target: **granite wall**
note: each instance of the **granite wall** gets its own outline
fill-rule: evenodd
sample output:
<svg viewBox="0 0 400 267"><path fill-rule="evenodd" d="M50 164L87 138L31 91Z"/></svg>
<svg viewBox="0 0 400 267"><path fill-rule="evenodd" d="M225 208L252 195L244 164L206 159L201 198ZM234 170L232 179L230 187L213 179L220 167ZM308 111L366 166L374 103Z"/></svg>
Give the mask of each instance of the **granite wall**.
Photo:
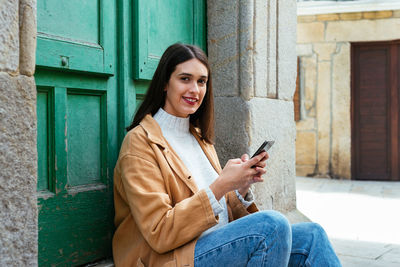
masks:
<svg viewBox="0 0 400 267"><path fill-rule="evenodd" d="M36 195L37 173L36 120L36 91L34 79L36 39L36 0L5 0L0 2L0 135L0 212L0 266L37 266L37 210Z"/></svg>
<svg viewBox="0 0 400 267"><path fill-rule="evenodd" d="M294 119L293 96L295 89L297 63L296 58L296 0L246 1L224 1L208 0L208 49L210 62L212 66L216 108L216 147L223 166L229 158L239 157L244 153L253 153L264 140L275 140L275 144L271 149L264 183L259 183L253 186L258 206L262 209L272 209L280 211L288 215L293 221L305 220L296 209L295 170L295 138L296 132Z"/></svg>

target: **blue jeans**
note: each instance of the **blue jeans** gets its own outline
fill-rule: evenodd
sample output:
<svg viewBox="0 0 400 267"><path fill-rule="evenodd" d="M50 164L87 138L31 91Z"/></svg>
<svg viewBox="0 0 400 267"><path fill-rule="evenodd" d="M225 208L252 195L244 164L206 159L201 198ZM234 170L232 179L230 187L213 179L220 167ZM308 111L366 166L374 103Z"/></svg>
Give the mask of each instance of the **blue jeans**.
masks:
<svg viewBox="0 0 400 267"><path fill-rule="evenodd" d="M216 266L220 267L229 266L248 266L252 267L261 266L269 266L273 267L284 266L322 266L326 267L335 266L342 266L332 247L325 232L322 227L315 223L301 223L290 225L286 218L278 212L274 211L260 211L234 221L204 236L198 240L195 249L195 254L194 263L195 267L210 266Z"/></svg>

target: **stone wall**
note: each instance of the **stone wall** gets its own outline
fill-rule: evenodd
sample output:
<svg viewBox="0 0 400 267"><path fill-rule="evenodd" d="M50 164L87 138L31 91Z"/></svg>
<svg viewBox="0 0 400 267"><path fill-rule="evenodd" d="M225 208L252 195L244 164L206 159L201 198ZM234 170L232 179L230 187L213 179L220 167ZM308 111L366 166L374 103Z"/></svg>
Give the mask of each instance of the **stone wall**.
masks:
<svg viewBox="0 0 400 267"><path fill-rule="evenodd" d="M351 116L350 112L351 80L351 42L378 41L383 41L400 39L400 10L388 11L367 12L332 14L326 14L303 16L298 16L297 54L300 59L300 83L301 119L296 125L297 129L296 150L296 167L297 175L304 176L337 177L351 179Z"/></svg>
<svg viewBox="0 0 400 267"><path fill-rule="evenodd" d="M239 157L244 153L253 153L264 140L275 140L275 144L270 151L270 156L264 183L255 184L254 189L258 206L262 209L274 209L286 213L294 221L303 219L296 209L295 174L295 127L292 100L295 88L296 72L296 0L290 0L222 1L210 0L206 2L208 7L208 49L210 62L212 67L215 92L216 116L216 147L223 166L229 158Z"/></svg>
<svg viewBox="0 0 400 267"><path fill-rule="evenodd" d="M0 130L0 170L0 266L37 266L37 210L36 195L37 173L36 122L36 91L34 79L36 36L36 0L9 0L0 2Z"/></svg>

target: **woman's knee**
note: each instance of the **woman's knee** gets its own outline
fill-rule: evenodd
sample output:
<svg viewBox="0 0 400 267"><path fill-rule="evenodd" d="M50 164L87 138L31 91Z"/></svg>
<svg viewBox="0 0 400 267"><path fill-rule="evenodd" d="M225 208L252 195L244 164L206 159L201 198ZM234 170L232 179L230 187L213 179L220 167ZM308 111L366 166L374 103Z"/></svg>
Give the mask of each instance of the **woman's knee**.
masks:
<svg viewBox="0 0 400 267"><path fill-rule="evenodd" d="M310 222L309 225L309 231L315 236L317 236L321 238L327 238L327 235L323 227L319 224L314 222Z"/></svg>
<svg viewBox="0 0 400 267"><path fill-rule="evenodd" d="M274 232L284 241L290 244L291 242L291 227L289 222L285 216L279 212L270 210L271 211L260 211L254 214L257 218L258 221L265 226L269 226L268 227L269 230L272 225L274 228ZM267 230L267 227L262 228Z"/></svg>
<svg viewBox="0 0 400 267"><path fill-rule="evenodd" d="M307 233L309 237L313 239L314 240L319 240L324 239L328 240L328 237L324 229L320 224L313 222L305 222L307 223L302 223L294 224L292 227L293 235L295 236L299 235L304 236L305 233Z"/></svg>

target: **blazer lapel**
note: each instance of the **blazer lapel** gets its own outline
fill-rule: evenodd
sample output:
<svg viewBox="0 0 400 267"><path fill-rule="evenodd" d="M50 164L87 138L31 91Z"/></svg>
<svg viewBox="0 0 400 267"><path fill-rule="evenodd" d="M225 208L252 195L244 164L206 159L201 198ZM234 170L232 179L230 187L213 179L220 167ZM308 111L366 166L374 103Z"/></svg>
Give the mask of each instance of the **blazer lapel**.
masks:
<svg viewBox="0 0 400 267"><path fill-rule="evenodd" d="M168 147L163 150L163 153L167 161L171 168L177 175L190 189L193 193L195 193L199 190L190 172L176 153L169 145Z"/></svg>
<svg viewBox="0 0 400 267"><path fill-rule="evenodd" d="M140 124L144 129L147 133L149 139L155 144L160 147L164 156L168 163L171 168L176 174L189 188L194 194L199 190L191 174L182 161L176 153L168 143L166 139L163 137L162 132L157 122L153 119L151 115L147 115Z"/></svg>

